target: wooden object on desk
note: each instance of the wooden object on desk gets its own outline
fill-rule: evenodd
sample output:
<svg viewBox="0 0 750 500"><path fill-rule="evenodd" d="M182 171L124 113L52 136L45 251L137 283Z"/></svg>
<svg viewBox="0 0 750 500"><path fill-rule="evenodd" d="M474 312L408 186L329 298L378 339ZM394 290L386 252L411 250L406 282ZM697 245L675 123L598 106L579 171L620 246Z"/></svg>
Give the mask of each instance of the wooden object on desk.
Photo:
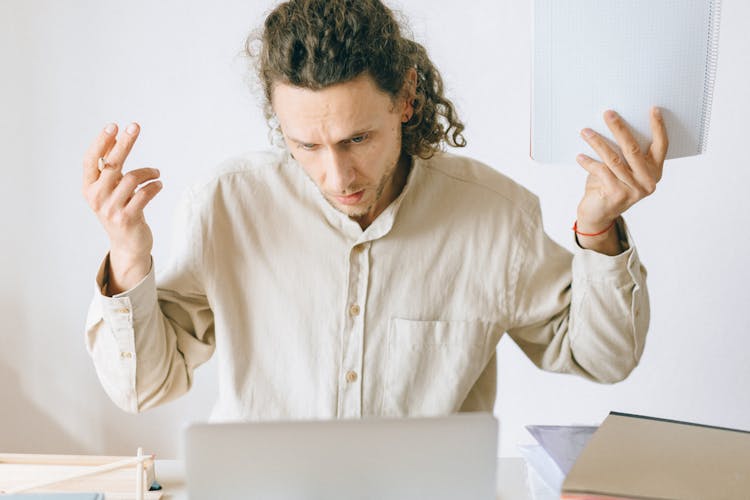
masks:
<svg viewBox="0 0 750 500"><path fill-rule="evenodd" d="M746 431L612 412L593 435L563 483L562 498L579 500L620 499L704 500L747 500L750 489L750 432Z"/></svg>
<svg viewBox="0 0 750 500"><path fill-rule="evenodd" d="M38 482L47 479L53 479L70 475L84 473L94 468L133 457L115 456L60 455L15 454L0 454L0 490L7 490ZM136 464L134 464L114 470L75 479L65 480L45 487L29 490L30 493L73 492L104 492L108 500L131 500L135 498ZM150 485L155 481L154 459L146 459L143 464L145 472L145 484ZM163 495L158 491L149 491L144 496L144 500L159 500Z"/></svg>

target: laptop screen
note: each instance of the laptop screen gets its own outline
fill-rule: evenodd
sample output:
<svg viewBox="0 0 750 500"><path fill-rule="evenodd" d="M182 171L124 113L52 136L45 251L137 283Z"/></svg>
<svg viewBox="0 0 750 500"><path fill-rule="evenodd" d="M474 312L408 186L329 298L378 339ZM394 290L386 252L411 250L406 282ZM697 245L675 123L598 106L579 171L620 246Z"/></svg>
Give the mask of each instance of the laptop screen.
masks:
<svg viewBox="0 0 750 500"><path fill-rule="evenodd" d="M487 413L465 413L442 417L416 418L367 418L359 420L295 421L253 423L195 424L186 430L185 461L189 496L190 500L225 499L295 500L300 499L342 500L363 499L413 500L422 498L436 500L466 498L482 500L495 499L498 429L497 419Z"/></svg>

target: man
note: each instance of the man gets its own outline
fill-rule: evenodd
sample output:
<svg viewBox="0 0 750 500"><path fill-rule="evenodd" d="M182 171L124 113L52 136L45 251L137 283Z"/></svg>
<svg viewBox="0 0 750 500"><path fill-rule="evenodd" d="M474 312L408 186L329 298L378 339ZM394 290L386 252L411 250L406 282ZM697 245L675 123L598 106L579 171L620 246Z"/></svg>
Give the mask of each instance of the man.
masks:
<svg viewBox="0 0 750 500"><path fill-rule="evenodd" d="M652 191L660 178L668 142L659 110L652 110L653 144L642 152L622 120L611 112L604 118L624 153L622 159L597 133L581 134L605 162L581 156L578 161L590 173L575 224L579 249L574 256L545 236L537 199L522 187L478 161L441 152L442 144L464 146L461 123L443 91L440 76L421 45L403 37L392 13L378 0L293 0L279 5L267 18L257 46L254 39L248 41L267 99L266 113L286 145L281 152L251 155L227 162L213 179L190 190L179 212L179 244L172 263L156 281L150 253L153 239L142 210L161 188L155 169L121 170L140 130L132 123L118 139L115 125L108 125L87 152L84 163L84 194L110 237L110 251L101 268L87 323L86 342L105 390L121 408L135 413L179 396L189 389L195 368L215 354L219 356L219 389L213 419L336 418L376 415L433 415L493 408L496 384L495 346L506 331L535 364L546 370L577 374L610 384L627 376L641 357L649 318L645 274L620 215Z"/></svg>

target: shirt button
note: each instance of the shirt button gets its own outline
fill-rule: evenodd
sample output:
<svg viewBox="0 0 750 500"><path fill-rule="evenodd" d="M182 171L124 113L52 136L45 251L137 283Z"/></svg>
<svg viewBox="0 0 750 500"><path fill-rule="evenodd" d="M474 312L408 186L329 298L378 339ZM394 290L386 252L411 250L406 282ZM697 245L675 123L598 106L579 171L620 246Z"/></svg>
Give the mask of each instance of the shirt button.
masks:
<svg viewBox="0 0 750 500"><path fill-rule="evenodd" d="M122 359L128 359L132 358L132 353L130 352L121 352L120 354Z"/></svg>
<svg viewBox="0 0 750 500"><path fill-rule="evenodd" d="M360 313L360 308L357 304L353 304L350 308L350 312L351 316L358 316Z"/></svg>
<svg viewBox="0 0 750 500"><path fill-rule="evenodd" d="M115 310L116 313L125 314L129 313L131 311L127 308L119 308Z"/></svg>
<svg viewBox="0 0 750 500"><path fill-rule="evenodd" d="M362 253L363 249L364 249L362 244L354 246L352 250L354 254L358 254Z"/></svg>
<svg viewBox="0 0 750 500"><path fill-rule="evenodd" d="M356 382L356 381L358 377L357 373L353 371L348 371L346 374L346 378L347 382L351 383Z"/></svg>

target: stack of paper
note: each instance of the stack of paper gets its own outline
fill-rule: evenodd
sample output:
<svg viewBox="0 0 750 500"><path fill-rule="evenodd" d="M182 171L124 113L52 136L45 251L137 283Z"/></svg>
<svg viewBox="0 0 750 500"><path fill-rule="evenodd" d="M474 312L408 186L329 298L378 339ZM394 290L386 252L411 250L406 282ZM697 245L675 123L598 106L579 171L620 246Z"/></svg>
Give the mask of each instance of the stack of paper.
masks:
<svg viewBox="0 0 750 500"><path fill-rule="evenodd" d="M559 499L562 484L565 477L597 427L587 426L566 426L532 425L526 427L539 444L537 445L520 446L520 450L528 464L530 488L535 500L555 500Z"/></svg>

